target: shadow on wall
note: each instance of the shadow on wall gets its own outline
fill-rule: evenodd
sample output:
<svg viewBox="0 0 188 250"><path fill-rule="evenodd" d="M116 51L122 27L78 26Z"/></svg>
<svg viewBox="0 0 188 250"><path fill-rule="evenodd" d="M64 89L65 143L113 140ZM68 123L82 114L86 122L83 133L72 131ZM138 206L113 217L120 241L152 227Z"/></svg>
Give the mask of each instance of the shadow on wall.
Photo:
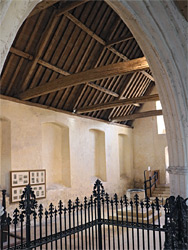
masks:
<svg viewBox="0 0 188 250"><path fill-rule="evenodd" d="M64 125L52 122L42 124L42 158L43 168L46 169L47 177L47 189L56 189L57 185L58 188L63 187L71 187L71 180L70 157L70 151L69 132L69 128Z"/></svg>
<svg viewBox="0 0 188 250"><path fill-rule="evenodd" d="M0 153L1 157L0 164L0 187L7 190L8 195L9 193L10 181L9 174L11 170L11 123L9 119L2 117L0 117Z"/></svg>

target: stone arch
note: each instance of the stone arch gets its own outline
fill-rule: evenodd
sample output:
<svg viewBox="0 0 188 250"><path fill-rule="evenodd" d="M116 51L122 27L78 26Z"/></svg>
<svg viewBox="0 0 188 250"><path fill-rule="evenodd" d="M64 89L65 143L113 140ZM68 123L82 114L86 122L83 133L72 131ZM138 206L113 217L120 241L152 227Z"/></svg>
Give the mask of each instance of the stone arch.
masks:
<svg viewBox="0 0 188 250"><path fill-rule="evenodd" d="M153 72L163 109L164 118L167 131L167 137L169 148L169 153L170 165L169 169L171 180L171 194L180 194L183 196L188 196L188 185L187 181L188 169L188 150L187 146L188 142L187 125L188 125L187 116L188 112L187 103L187 93L188 95L186 76L186 67L187 63L186 56L186 39L184 30L186 29L186 22L179 12L174 3L170 1L115 1L117 2L109 1L109 3L114 10L119 14L122 19L131 30L145 55Z"/></svg>
<svg viewBox="0 0 188 250"><path fill-rule="evenodd" d="M180 14L173 1L129 1L123 0L119 1L107 0L108 4L117 12L135 36L148 61L155 78L161 102L163 107L163 111L167 133L167 137L169 148L169 155L170 165L169 170L171 181L171 193L174 195L180 194L183 196L188 196L188 120L188 115L187 98L188 92L186 74L187 61L186 56L186 36L185 32L187 23ZM1 9L4 9L4 14L1 23L1 42L0 46L1 52L1 62L0 71L2 69L6 56L19 28L32 9L41 0L28 0L20 1L10 0L1 3Z"/></svg>

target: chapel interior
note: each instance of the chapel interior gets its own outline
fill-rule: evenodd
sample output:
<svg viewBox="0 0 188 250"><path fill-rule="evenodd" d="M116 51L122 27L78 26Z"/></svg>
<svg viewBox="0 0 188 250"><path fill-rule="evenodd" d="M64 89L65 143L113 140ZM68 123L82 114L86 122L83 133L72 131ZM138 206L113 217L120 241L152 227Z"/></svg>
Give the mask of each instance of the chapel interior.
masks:
<svg viewBox="0 0 188 250"><path fill-rule="evenodd" d="M158 171L160 184L169 184L168 167L168 147L161 105L157 88L154 77L147 61L138 43L129 29L118 14L104 1L45 1L39 3L32 11L21 26L13 42L3 68L0 85L1 90L0 139L1 154L0 171L0 187L7 190L8 197L10 196L10 171L46 170L46 198L40 201L44 203L57 202L60 198L64 201L90 195L94 183L98 178L102 181L106 190L110 194L124 195L129 188L144 188L144 171ZM6 204L11 203L9 197Z"/></svg>

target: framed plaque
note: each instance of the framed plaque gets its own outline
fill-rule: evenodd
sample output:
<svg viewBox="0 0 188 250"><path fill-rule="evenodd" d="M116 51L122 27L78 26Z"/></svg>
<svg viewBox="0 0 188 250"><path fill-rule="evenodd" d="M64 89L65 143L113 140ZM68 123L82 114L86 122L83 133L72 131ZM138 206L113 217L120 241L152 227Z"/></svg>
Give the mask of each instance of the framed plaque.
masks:
<svg viewBox="0 0 188 250"><path fill-rule="evenodd" d="M29 184L29 171L11 171L11 185L12 187L21 186L25 186Z"/></svg>
<svg viewBox="0 0 188 250"><path fill-rule="evenodd" d="M13 202L18 202L21 200L21 196L23 192L25 187L29 184L34 192L37 200L38 199L46 198L46 170L42 169L38 170L29 170L11 171L10 174L10 202L15 203Z"/></svg>
<svg viewBox="0 0 188 250"><path fill-rule="evenodd" d="M30 171L30 183L31 185L35 184L39 185L37 184L41 184L45 183L46 175L46 174L45 170L37 170L33 171Z"/></svg>

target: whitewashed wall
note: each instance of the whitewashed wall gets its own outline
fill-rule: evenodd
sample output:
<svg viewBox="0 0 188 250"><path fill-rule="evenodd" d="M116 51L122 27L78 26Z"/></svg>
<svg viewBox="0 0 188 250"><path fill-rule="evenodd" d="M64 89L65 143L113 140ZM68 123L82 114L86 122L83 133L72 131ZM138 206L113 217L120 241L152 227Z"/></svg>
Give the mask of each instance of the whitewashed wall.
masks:
<svg viewBox="0 0 188 250"><path fill-rule="evenodd" d="M93 150L94 140L91 130L104 131L105 144L106 178L105 187L108 192L112 194L115 192L121 194L125 193L126 189L133 187L133 178L132 129L120 126L110 125L106 123L79 117L36 107L26 105L6 100L1 100L1 120L6 119L10 124L10 128L7 132L11 142L6 147L9 162L4 160L4 155L1 154L1 169L8 179L10 170L14 170L47 169L47 196L48 202L52 201L65 200L71 198L87 196L91 195L92 188L96 177L94 176L96 164L95 160L95 151ZM130 174L120 179L119 162L119 144L118 135L120 134L126 135L128 141L127 148L129 147L129 164L126 165ZM4 182L4 176L1 176L1 185L9 191L9 182ZM63 171L67 177L70 173L70 182L66 184L61 175ZM51 153L52 149L51 144L55 143L55 150ZM1 136L1 149L5 144ZM61 140L63 141L66 136L66 142L61 145ZM65 129L68 136L63 135ZM55 123L55 130L52 129ZM68 151L63 151L69 147ZM60 155L62 151L63 159ZM58 175L53 172L58 171ZM50 126L45 126L46 123ZM67 140L69 137L69 143Z"/></svg>
<svg viewBox="0 0 188 250"><path fill-rule="evenodd" d="M133 138L134 170L134 178L135 186L140 188L143 186L144 174L144 170L147 170L148 166L150 166L152 170L159 170L160 176L160 182L165 184L166 180L166 174L165 151L165 147L167 147L167 143L166 134L158 134L157 125L157 117L146 117L148 118L143 118L135 120L133 126L134 126L133 133ZM142 109L139 111L142 112L156 109L156 102L151 102L143 105ZM152 93L153 94L157 93L155 88Z"/></svg>

